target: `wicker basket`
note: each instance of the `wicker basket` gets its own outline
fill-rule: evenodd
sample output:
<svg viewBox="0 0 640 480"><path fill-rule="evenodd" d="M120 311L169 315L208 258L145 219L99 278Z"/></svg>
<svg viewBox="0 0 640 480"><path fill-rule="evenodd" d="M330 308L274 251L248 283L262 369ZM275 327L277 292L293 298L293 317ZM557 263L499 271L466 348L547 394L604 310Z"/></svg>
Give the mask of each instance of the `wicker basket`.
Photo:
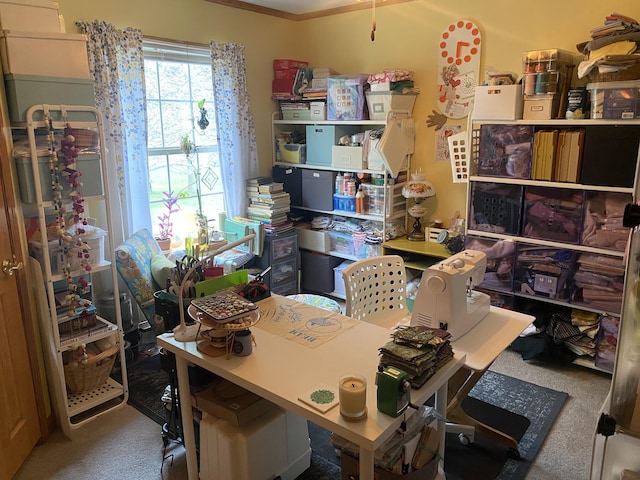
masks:
<svg viewBox="0 0 640 480"><path fill-rule="evenodd" d="M77 362L70 362L64 366L64 371L68 393L78 394L95 389L103 384L109 376L113 367L119 347L116 341L116 344L102 352L88 359L87 363Z"/></svg>
<svg viewBox="0 0 640 480"><path fill-rule="evenodd" d="M614 72L599 73L598 69L594 68L587 76L589 82L593 83L634 80L640 79L640 61L628 67Z"/></svg>
<svg viewBox="0 0 640 480"><path fill-rule="evenodd" d="M97 131L88 129L74 129L73 134L75 138L75 145L80 148L92 147L96 147L98 144L98 140L99 136Z"/></svg>

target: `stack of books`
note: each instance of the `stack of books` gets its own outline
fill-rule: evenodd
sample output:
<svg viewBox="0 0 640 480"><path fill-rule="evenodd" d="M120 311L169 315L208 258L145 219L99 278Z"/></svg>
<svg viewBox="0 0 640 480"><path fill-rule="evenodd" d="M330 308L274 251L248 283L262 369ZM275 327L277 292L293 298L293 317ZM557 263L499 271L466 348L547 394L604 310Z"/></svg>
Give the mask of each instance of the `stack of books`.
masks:
<svg viewBox="0 0 640 480"><path fill-rule="evenodd" d="M325 98L327 94L327 78L331 75L336 75L337 73L329 67L314 67L312 73L312 78L310 88L307 88L303 93L303 98Z"/></svg>
<svg viewBox="0 0 640 480"><path fill-rule="evenodd" d="M260 221L264 224L265 232L268 234L280 233L286 230L293 228L293 223L287 218L290 211L290 197L289 193L284 191L284 184L279 182L275 182L271 179L264 181L264 177L260 177L262 182L251 179L247 185L247 193L250 203L247 209L247 217L252 220Z"/></svg>

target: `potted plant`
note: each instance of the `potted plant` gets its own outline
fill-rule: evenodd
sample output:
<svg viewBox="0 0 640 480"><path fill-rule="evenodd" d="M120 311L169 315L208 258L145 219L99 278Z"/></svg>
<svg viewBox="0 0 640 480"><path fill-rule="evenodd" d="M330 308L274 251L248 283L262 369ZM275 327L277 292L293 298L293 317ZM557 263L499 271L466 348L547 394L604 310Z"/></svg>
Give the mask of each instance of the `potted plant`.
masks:
<svg viewBox="0 0 640 480"><path fill-rule="evenodd" d="M171 218L172 214L179 212L177 206L178 197L172 192L163 192L163 203L166 209L162 214L157 217L160 221L159 226L160 229L159 236L155 238L162 251L166 251L170 249L173 235L173 223Z"/></svg>

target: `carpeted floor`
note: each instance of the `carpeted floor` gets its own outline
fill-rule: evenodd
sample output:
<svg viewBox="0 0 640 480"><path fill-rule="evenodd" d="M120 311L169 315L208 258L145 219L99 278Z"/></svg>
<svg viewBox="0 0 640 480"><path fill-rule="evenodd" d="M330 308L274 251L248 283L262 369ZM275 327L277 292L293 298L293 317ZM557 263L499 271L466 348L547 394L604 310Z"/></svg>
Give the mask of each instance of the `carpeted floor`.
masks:
<svg viewBox="0 0 640 480"><path fill-rule="evenodd" d="M462 446L454 434L447 434L445 471L449 480L474 480L478 479L517 480L524 478L567 398L566 394L494 372L488 370L463 403L463 407L468 414L511 435L519 441L521 460L509 458L508 448L477 434L474 445ZM162 426L166 421L166 412L160 399L169 379L168 374L160 369L160 361L157 356L136 363L129 371L129 403ZM312 449L311 466L297 480L334 480L340 478L340 463L329 438L330 432L310 422L309 427Z"/></svg>

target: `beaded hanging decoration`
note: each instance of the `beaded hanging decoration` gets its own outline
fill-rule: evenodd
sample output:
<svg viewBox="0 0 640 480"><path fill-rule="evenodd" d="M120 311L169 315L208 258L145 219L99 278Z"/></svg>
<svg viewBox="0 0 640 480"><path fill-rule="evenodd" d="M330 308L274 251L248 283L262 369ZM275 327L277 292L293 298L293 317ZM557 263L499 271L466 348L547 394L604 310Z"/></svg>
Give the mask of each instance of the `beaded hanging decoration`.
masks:
<svg viewBox="0 0 640 480"><path fill-rule="evenodd" d="M47 136L49 156L49 166L51 177L52 201L54 209L56 234L60 245L60 258L67 281L67 294L65 300L69 308L67 315L72 316L78 313L77 308L85 304L81 299L80 293L87 291L89 282L81 276L74 282L70 258L75 247L81 265L85 271L91 272L89 245L82 239L88 222L85 215L84 202L81 189L82 185L80 180L81 174L76 167L76 162L79 151L75 144L75 138L68 123L65 128L60 150L62 161L58 155L55 131L50 117L45 114L48 129ZM76 227L76 238L72 237L67 230L67 210L63 203L63 189L61 178L65 176L71 190L70 196L72 200L73 222Z"/></svg>

